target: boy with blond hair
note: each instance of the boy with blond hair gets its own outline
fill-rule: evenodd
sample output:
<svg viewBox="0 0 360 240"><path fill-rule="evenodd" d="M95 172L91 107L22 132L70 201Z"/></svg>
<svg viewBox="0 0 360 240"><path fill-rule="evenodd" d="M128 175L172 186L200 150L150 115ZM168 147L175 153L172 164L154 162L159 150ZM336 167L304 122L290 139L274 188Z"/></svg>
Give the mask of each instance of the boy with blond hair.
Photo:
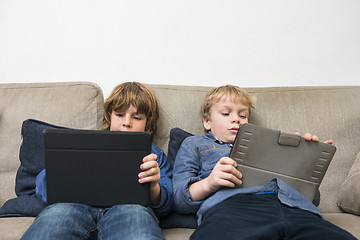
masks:
<svg viewBox="0 0 360 240"><path fill-rule="evenodd" d="M184 213L192 213L197 212L199 225L190 239L299 239L355 239L351 234L323 219L315 205L289 185L279 179L274 178L264 186L259 186L248 188L235 188L241 184L242 174L236 169L237 163L229 157L240 124L247 123L251 110L254 106L254 102L247 92L237 86L226 85L214 89L207 94L204 100L201 111L203 119L203 125L207 133L202 136L191 136L184 140L177 154L173 171L174 207L177 212ZM309 141L318 141L317 137L307 133L303 137ZM325 142L331 144L332 139Z"/></svg>

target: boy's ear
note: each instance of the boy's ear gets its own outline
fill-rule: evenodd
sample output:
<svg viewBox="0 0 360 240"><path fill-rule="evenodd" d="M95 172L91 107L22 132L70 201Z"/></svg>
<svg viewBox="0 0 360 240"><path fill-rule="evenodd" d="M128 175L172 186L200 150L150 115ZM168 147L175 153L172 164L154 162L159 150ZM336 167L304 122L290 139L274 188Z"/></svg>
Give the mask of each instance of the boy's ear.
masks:
<svg viewBox="0 0 360 240"><path fill-rule="evenodd" d="M210 120L203 119L203 125L206 130L209 131L211 130L211 124Z"/></svg>

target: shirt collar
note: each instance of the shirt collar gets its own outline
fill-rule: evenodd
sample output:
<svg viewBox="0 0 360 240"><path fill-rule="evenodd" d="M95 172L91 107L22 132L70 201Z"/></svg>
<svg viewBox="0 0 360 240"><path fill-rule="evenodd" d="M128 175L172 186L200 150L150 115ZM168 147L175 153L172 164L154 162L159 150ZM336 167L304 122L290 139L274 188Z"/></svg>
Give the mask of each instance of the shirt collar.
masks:
<svg viewBox="0 0 360 240"><path fill-rule="evenodd" d="M228 143L220 140L213 135L211 131L210 130L207 134L206 132L206 136L212 140L216 143L223 145L225 145L225 144L232 148L233 147L233 143Z"/></svg>

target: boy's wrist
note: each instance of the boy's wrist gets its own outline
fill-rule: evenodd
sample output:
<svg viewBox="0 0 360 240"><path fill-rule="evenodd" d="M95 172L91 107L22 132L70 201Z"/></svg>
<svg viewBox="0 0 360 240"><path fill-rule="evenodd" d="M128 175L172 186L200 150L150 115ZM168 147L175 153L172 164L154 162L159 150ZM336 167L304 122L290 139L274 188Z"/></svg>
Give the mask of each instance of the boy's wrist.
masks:
<svg viewBox="0 0 360 240"><path fill-rule="evenodd" d="M152 181L150 184L150 199L151 205L156 206L160 204L161 196L161 188L157 181L154 185Z"/></svg>
<svg viewBox="0 0 360 240"><path fill-rule="evenodd" d="M208 178L206 178L196 182L192 183L188 188L189 188L190 195L193 201L200 201L208 197L212 192Z"/></svg>
<svg viewBox="0 0 360 240"><path fill-rule="evenodd" d="M204 179L202 184L204 185L202 186L204 190L204 192L208 193L206 194L210 194L214 192L216 192L212 189L209 177L208 177Z"/></svg>

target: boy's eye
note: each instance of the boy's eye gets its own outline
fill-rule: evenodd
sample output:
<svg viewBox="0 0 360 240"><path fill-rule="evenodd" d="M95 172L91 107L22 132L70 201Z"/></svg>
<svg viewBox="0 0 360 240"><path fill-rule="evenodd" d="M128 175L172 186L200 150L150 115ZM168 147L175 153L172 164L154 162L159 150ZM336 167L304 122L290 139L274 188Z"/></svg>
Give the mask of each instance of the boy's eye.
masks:
<svg viewBox="0 0 360 240"><path fill-rule="evenodd" d="M146 117L141 114L139 115L135 115L134 114L133 119L138 120L142 120Z"/></svg>
<svg viewBox="0 0 360 240"><path fill-rule="evenodd" d="M121 117L125 116L124 115L123 113L117 113L116 116Z"/></svg>
<svg viewBox="0 0 360 240"><path fill-rule="evenodd" d="M227 112L223 112L222 115L226 116L231 115Z"/></svg>

